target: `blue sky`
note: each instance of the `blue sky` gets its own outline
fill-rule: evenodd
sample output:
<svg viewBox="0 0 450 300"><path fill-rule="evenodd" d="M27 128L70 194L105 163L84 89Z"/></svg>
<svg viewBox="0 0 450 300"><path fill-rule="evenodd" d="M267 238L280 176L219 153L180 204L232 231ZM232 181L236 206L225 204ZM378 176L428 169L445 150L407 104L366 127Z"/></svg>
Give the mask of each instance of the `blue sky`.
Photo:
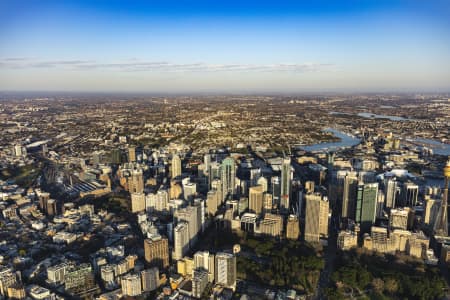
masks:
<svg viewBox="0 0 450 300"><path fill-rule="evenodd" d="M109 91L162 92L261 92L384 91L450 91L450 1L364 1L141 1L90 1L2 0L0 4L0 90Z"/></svg>

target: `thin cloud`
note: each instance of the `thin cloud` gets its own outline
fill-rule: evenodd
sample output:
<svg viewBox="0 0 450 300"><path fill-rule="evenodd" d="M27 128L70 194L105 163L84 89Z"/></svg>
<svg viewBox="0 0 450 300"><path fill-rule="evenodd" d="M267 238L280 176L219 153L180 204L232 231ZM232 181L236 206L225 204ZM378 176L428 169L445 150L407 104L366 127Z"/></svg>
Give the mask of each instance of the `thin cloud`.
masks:
<svg viewBox="0 0 450 300"><path fill-rule="evenodd" d="M11 57L9 58L5 58L4 61L14 62L21 61L25 61L29 60L29 58L23 57Z"/></svg>
<svg viewBox="0 0 450 300"><path fill-rule="evenodd" d="M37 61L27 58L6 58L4 59L0 59L0 67L5 68L18 69L41 68L54 68L68 66L74 66L74 67L88 63L93 61L75 60L65 60L43 61Z"/></svg>
<svg viewBox="0 0 450 300"><path fill-rule="evenodd" d="M199 62L180 64L161 61L140 61L136 59L126 61L114 62L100 62L85 60L58 60L40 61L23 58L6 58L0 60L0 68L9 69L57 68L72 70L102 70L132 72L315 72L328 69L335 65L326 63L289 63L267 64L212 64Z"/></svg>

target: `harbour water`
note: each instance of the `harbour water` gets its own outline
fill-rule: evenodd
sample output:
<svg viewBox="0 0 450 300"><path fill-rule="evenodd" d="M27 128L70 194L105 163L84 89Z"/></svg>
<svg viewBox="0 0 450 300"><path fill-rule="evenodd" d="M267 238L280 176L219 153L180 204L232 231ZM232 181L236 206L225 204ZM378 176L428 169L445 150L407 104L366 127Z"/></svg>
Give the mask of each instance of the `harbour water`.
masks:
<svg viewBox="0 0 450 300"><path fill-rule="evenodd" d="M371 113L367 112L361 112L363 113L358 113L357 116L364 117L364 118L387 119L393 121L407 121L411 119L409 119L397 116L381 115Z"/></svg>
<svg viewBox="0 0 450 300"><path fill-rule="evenodd" d="M396 116L384 115L376 114L368 112L362 112L356 114L357 116L365 118L378 119L387 119L393 121L408 121L413 120L407 118ZM340 112L334 111L329 112L330 115L346 115L350 116L354 114L350 113Z"/></svg>
<svg viewBox="0 0 450 300"><path fill-rule="evenodd" d="M360 143L360 139L333 128L328 128L323 131L334 133L333 134L334 136L339 138L341 141L333 142L328 142L312 144L310 145L300 146L297 148L307 151L321 151L325 150L332 151L339 149L347 148L352 147ZM426 139L422 138L410 139L420 145L428 147L433 150L433 153L439 155L450 156L450 145L434 140ZM397 118L402 118L400 117L394 117Z"/></svg>
<svg viewBox="0 0 450 300"><path fill-rule="evenodd" d="M331 151L344 148L348 148L360 144L360 139L333 128L328 128L323 131L333 133L334 136L339 138L341 141L334 142L330 142L320 143L309 145L298 147L301 149L307 151L321 151L326 150Z"/></svg>
<svg viewBox="0 0 450 300"><path fill-rule="evenodd" d="M429 139L419 138L417 138L413 140L417 142L418 142L431 149L432 149L434 154L442 155L446 156L450 156L450 145L448 144L442 143L438 141Z"/></svg>

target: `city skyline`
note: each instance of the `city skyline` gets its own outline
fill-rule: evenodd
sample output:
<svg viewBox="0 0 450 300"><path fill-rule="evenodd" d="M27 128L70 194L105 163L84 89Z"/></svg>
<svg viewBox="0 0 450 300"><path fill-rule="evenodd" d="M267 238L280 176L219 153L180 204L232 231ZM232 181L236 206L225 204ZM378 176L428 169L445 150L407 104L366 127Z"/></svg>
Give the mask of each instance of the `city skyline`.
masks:
<svg viewBox="0 0 450 300"><path fill-rule="evenodd" d="M0 299L93 300L213 300L275 299L280 300L398 299L450 299L450 244L448 212L450 173L450 0L207 1L203 0L0 0Z"/></svg>
<svg viewBox="0 0 450 300"><path fill-rule="evenodd" d="M0 5L0 89L6 91L140 92L205 93L211 92L262 93L399 91L404 92L448 92L450 88L450 21L446 16L450 10L450 5L442 1L345 1L341 2L321 1L313 3L228 2L224 4L201 2L139 2L127 3L119 1L45 1L41 2L4 1Z"/></svg>
<svg viewBox="0 0 450 300"><path fill-rule="evenodd" d="M0 299L134 299L176 300L213 299L318 299L443 299L449 297L450 238L448 234L448 183L450 179L449 95L376 94L315 96L254 95L166 96L53 95L47 96L3 93L0 102L0 236Z"/></svg>

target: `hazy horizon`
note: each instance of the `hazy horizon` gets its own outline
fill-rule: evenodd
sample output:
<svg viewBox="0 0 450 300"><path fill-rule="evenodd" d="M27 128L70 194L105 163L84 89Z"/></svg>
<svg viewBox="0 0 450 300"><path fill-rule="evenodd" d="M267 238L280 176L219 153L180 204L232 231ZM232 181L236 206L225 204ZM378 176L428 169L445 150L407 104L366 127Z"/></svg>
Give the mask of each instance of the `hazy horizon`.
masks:
<svg viewBox="0 0 450 300"><path fill-rule="evenodd" d="M335 97L358 96L412 96L421 95L427 97L433 96L450 97L450 91L360 91L327 91L323 90L299 91L175 91L172 92L168 91L87 91L39 90L32 91L28 90L19 91L17 90L0 90L0 101L2 97L71 97L75 96L86 97L90 96L95 97L109 96L114 97L204 97L219 97L224 96L237 97L241 96L246 97L310 97Z"/></svg>

